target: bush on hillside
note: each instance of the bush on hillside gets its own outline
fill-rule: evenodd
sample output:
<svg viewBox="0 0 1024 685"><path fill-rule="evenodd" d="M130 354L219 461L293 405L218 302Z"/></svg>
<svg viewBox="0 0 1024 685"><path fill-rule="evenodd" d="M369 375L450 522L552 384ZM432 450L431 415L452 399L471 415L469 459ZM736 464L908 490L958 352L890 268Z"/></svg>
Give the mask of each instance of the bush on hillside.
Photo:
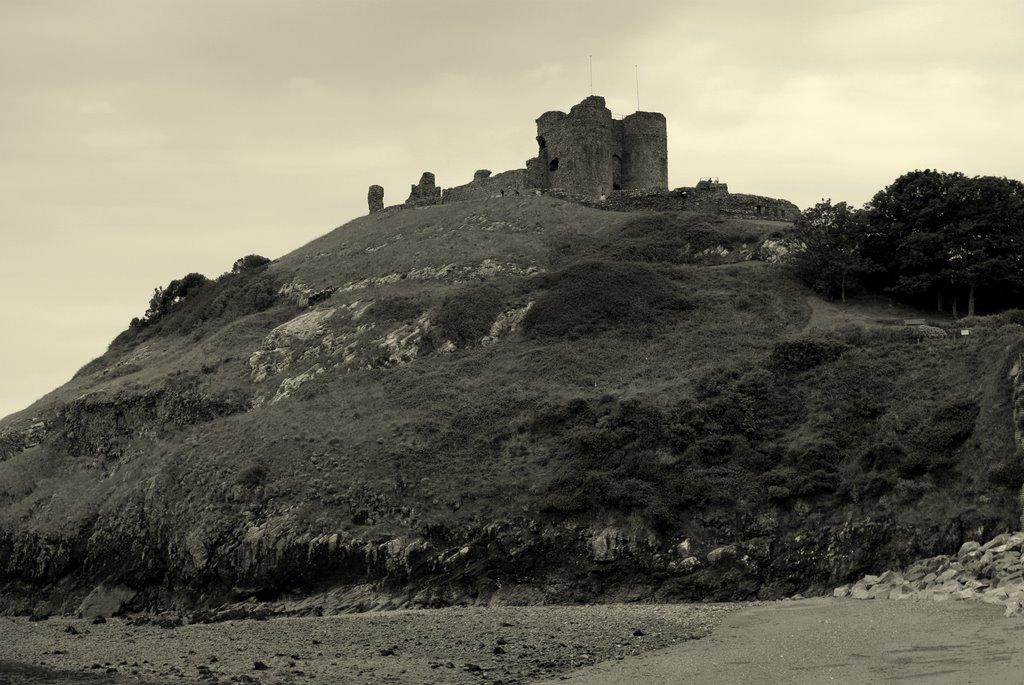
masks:
<svg viewBox="0 0 1024 685"><path fill-rule="evenodd" d="M241 258L235 261L232 268L232 273L240 273L252 271L260 269L269 264L271 260L265 257L258 255L252 254Z"/></svg>
<svg viewBox="0 0 1024 685"><path fill-rule="evenodd" d="M414 321L427 309L427 305L422 298L406 296L386 296L375 300L368 308L364 315L369 320L381 323L394 323Z"/></svg>
<svg viewBox="0 0 1024 685"><path fill-rule="evenodd" d="M439 328L443 337L451 341L458 347L469 347L479 343L480 339L488 334L493 323L502 310L504 298L503 292L493 285L479 285L466 288L445 299L434 320L435 325Z"/></svg>
<svg viewBox="0 0 1024 685"><path fill-rule="evenodd" d="M135 340L163 334L201 335L207 322L217 321L222 324L247 315L264 311L281 301L277 281L260 266L224 274L213 282L197 272L173 281L165 288L156 288L144 317L133 319L127 329L113 341L112 347Z"/></svg>
<svg viewBox="0 0 1024 685"><path fill-rule="evenodd" d="M1015 492L1020 490L1024 485L1024 464L1017 458L998 463L990 472L988 478L989 482L996 486L1008 489Z"/></svg>
<svg viewBox="0 0 1024 685"><path fill-rule="evenodd" d="M774 346L769 359L769 367L777 372L786 373L798 373L838 359L848 348L845 344L830 338L805 338L779 342Z"/></svg>
<svg viewBox="0 0 1024 685"><path fill-rule="evenodd" d="M130 326L134 328L147 326L170 314L174 308L190 296L194 296L197 291L207 286L211 281L201 274L193 272L180 279L172 280L166 288L158 287L154 289L154 293L150 300L148 308L141 319L135 318L130 322Z"/></svg>
<svg viewBox="0 0 1024 685"><path fill-rule="evenodd" d="M669 212L640 216L624 225L622 229L597 250L599 254L612 259L645 262L662 262L685 264L701 261L699 254L704 251L720 247L728 249L757 242L759 238L756 233L727 224L723 225L721 220L706 216Z"/></svg>
<svg viewBox="0 0 1024 685"><path fill-rule="evenodd" d="M269 475L268 470L262 465L256 463L245 468L239 472L236 478L236 482L241 485L252 488L262 485L265 483Z"/></svg>
<svg viewBox="0 0 1024 685"><path fill-rule="evenodd" d="M576 339L583 336L616 330L641 336L652 335L652 326L671 324L664 316L691 308L690 304L678 293L677 286L663 274L645 264L590 261L573 264L555 273L539 277L538 286L542 290L523 322L524 331L531 336Z"/></svg>

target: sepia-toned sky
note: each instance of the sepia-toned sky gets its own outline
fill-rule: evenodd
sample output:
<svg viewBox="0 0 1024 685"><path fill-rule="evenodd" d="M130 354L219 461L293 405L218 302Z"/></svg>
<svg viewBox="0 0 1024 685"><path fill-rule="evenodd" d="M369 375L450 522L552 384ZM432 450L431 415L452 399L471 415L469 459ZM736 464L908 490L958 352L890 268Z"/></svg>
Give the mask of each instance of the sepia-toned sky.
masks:
<svg viewBox="0 0 1024 685"><path fill-rule="evenodd" d="M0 417L20 409L68 379L145 309L153 288L195 270L215 278L245 253L277 257L365 212L367 185L382 184L387 205L403 201L423 170L434 171L442 187L468 182L477 168L517 169L535 152L535 118L548 109L567 109L590 93L589 55L593 55L593 89L620 115L636 110L636 64L641 109L664 112L668 121L670 187L691 185L703 176L717 176L733 190L788 198L804 208L825 197L860 205L906 170L929 168L1024 178L1024 3L1015 0L703 0L515 0L12 0L0 2Z"/></svg>

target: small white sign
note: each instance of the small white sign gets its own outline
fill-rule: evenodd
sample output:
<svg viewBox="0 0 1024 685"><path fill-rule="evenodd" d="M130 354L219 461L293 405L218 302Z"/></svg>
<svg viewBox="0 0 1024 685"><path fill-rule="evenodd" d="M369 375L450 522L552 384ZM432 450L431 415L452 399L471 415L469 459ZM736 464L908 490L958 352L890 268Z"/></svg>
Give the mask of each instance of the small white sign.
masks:
<svg viewBox="0 0 1024 685"><path fill-rule="evenodd" d="M961 329L960 331L960 335L963 336L969 336L972 330L968 329Z"/></svg>

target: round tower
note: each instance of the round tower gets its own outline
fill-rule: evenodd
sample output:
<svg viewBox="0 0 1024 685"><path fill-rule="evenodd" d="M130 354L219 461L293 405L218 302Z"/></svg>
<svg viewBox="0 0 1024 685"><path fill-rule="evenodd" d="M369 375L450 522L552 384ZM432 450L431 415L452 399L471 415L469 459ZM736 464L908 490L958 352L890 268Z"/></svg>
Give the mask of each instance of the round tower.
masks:
<svg viewBox="0 0 1024 685"><path fill-rule="evenodd" d="M668 189L667 164L667 128L665 115L654 112L637 112L627 116L621 122L622 140L621 186L623 190L653 188Z"/></svg>

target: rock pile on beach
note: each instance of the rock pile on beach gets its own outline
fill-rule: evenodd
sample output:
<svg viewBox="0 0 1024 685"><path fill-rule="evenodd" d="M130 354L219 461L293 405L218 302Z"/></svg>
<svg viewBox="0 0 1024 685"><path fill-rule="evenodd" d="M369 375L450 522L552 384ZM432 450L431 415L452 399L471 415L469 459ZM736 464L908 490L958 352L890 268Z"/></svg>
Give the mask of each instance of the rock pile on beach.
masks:
<svg viewBox="0 0 1024 685"><path fill-rule="evenodd" d="M1007 617L1024 613L1024 531L999 535L984 544L973 541L965 542L955 556L942 555L917 561L902 571L887 571L879 575L868 575L855 583L836 588L833 593L835 597L850 597L854 599L928 599L936 601L946 601L955 599L980 601L988 604L1005 605Z"/></svg>

